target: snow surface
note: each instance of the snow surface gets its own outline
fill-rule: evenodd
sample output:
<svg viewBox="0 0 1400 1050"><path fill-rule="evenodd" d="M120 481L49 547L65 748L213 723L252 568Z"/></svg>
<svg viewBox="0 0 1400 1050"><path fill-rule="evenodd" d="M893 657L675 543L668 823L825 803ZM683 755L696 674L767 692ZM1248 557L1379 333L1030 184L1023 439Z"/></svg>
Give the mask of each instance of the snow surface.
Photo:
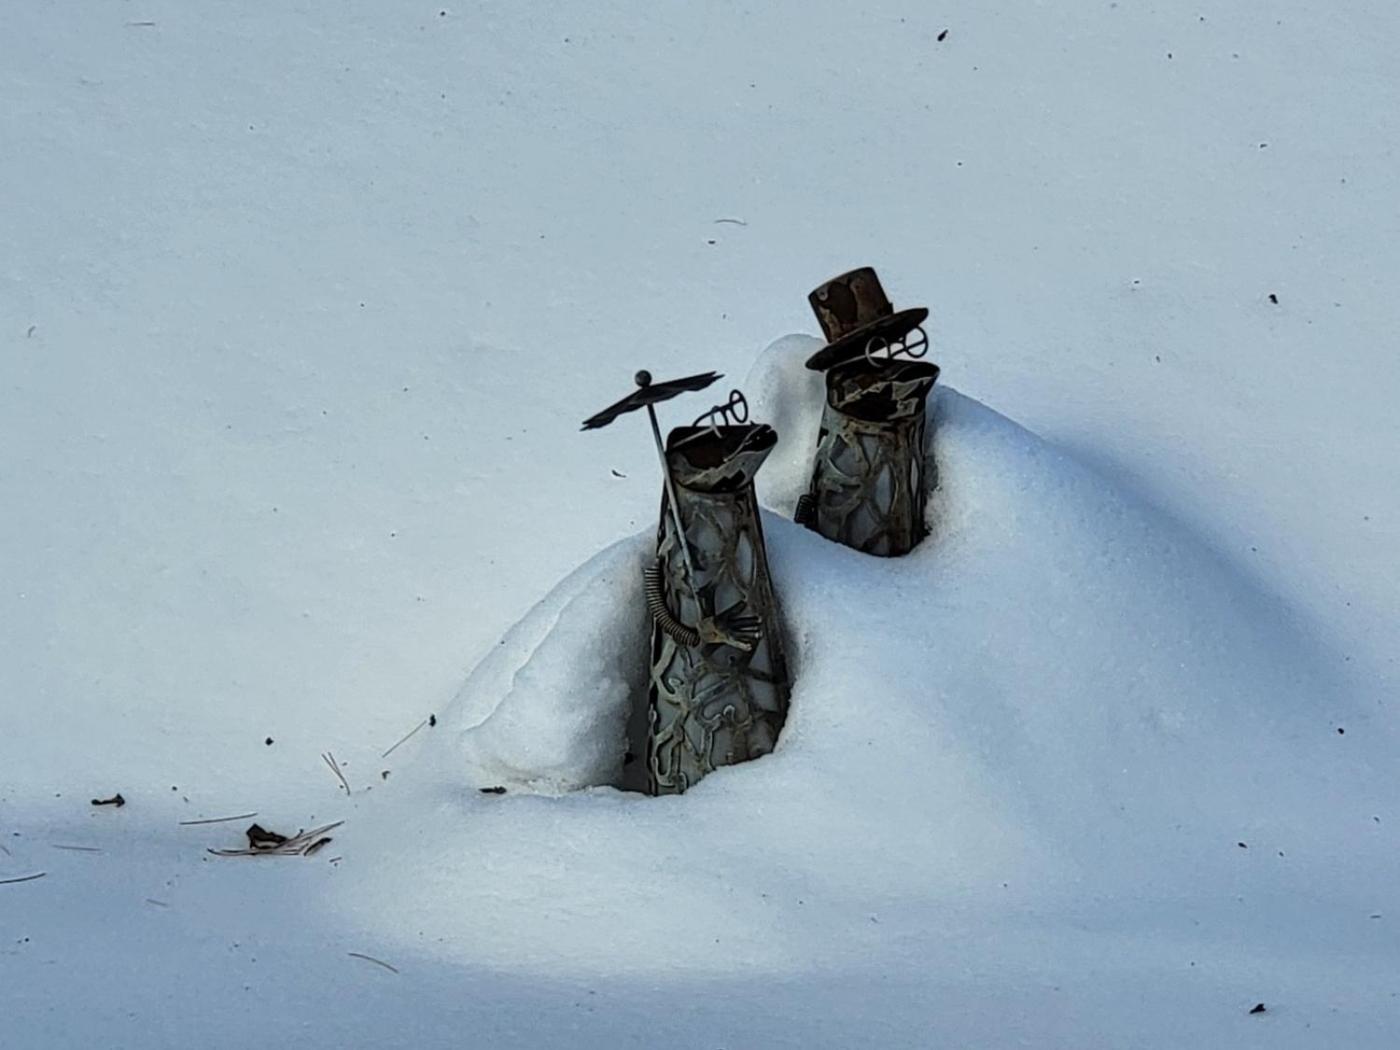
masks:
<svg viewBox="0 0 1400 1050"><path fill-rule="evenodd" d="M499 823L500 833L551 842L567 870L591 868L600 842L625 861L603 884L557 891L600 927L582 940L614 961L617 938L628 936L631 966L723 971L738 936L743 959L780 959L786 937L766 926L752 943L751 886L773 875L819 887L820 907L850 917L868 900L926 907L1040 908L1089 896L1103 910L1148 913L1230 900L1243 905L1236 923L1267 926L1321 886L1351 909L1347 927L1365 933L1369 914L1391 899L1388 833L1372 819L1395 795L1391 732L1332 671L1338 660L1300 630L1277 601L1234 573L1190 535L1003 417L944 387L932 407L941 483L931 539L900 561L861 557L771 514L764 520L796 670L792 715L775 755L710 777L682 799L616 801L608 792L591 809L533 810ZM644 533L598 555L547 597L473 674L448 721L466 746L469 786L564 792L616 781L621 769L626 692L645 692L645 642L637 622L637 579L652 536ZM633 933L606 932L614 914L586 915L588 901L609 896L687 900L686 912ZM758 402L775 399L786 378L807 386L802 361L820 342L801 337L773 345L748 380ZM462 921L461 940L482 944L483 926L525 951L529 919L497 912ZM769 459L779 490L788 492L807 469L805 443L796 440ZM696 866L722 886L739 913L721 921L695 897ZM859 952L899 958L885 937L939 939L937 919L922 930L864 932ZM447 744L436 778L451 785L460 759ZM787 956L799 961L837 931L828 929Z"/></svg>
<svg viewBox="0 0 1400 1050"><path fill-rule="evenodd" d="M334 5L81 0L9 4L0 36L0 862L0 902L0 1047L557 1046L1393 1047L1400 1036L1394 773L1400 570L1396 135L1400 135L1399 8L1390 3L1060 3L834 4ZM640 423L579 436L578 421L625 392L633 371L745 373L750 401L783 438L759 481L797 680L789 726L773 756L711 777L681 799L646 799L596 785L611 780L641 626L634 573L655 528L659 478ZM930 542L897 564L856 557L790 525L816 408L797 337L754 357L780 331L814 331L806 290L860 263L877 265L896 304L931 306L940 490ZM249 823L180 824L248 812L283 832L343 818L331 847L308 859L214 859ZM330 749L354 788L348 798L319 756ZM120 790L124 809L89 806Z"/></svg>

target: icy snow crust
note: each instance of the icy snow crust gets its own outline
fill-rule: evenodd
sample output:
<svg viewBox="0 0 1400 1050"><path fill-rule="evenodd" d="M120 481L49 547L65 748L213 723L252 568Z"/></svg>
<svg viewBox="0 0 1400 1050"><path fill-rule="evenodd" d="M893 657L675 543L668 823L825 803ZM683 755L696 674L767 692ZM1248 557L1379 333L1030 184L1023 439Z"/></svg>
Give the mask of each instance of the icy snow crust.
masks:
<svg viewBox="0 0 1400 1050"><path fill-rule="evenodd" d="M1389 845L1372 817L1397 788L1384 753L1388 734L1325 669L1331 661L1277 602L1172 523L996 412L943 386L931 406L940 479L929 539L906 559L876 560L827 542L786 520L807 473L822 380L800 368L813 341L794 336L768 349L747 381L757 418L778 404L782 441L761 475L773 512L764 521L795 674L791 716L774 755L713 774L681 798L648 799L602 787L618 780L629 702L645 697L645 631L639 572L654 543L650 529L603 551L558 586L471 675L446 723L460 743L441 746L428 782L457 812L420 818L461 845L443 850L421 899L455 901L416 915L492 965L590 972L803 972L871 956L915 967L971 934L967 914L1013 909L1027 922L1053 898L1090 928L1133 921L1177 930L1233 904L1258 937L1293 896L1327 891L1357 925L1395 892L1378 874ZM382 932L409 926L385 898L367 906L396 916ZM499 785L511 794L484 798L474 789Z"/></svg>

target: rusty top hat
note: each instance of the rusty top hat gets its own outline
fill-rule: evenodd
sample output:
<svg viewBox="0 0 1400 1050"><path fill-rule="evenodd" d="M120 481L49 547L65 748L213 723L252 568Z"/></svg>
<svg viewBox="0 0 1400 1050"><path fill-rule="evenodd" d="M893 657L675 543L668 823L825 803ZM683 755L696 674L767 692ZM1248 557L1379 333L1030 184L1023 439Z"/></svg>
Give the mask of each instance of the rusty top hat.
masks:
<svg viewBox="0 0 1400 1050"><path fill-rule="evenodd" d="M882 339L887 343L900 338L923 323L929 311L921 307L895 311L884 291L873 268L863 267L832 278L810 293L809 299L828 344L806 361L807 368L821 371L862 356L872 339Z"/></svg>

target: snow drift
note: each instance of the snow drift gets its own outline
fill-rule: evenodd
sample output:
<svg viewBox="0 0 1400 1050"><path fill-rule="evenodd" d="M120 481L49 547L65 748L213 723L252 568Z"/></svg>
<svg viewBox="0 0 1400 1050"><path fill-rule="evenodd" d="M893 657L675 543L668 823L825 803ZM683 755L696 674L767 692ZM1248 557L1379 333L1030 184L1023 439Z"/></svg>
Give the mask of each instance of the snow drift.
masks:
<svg viewBox="0 0 1400 1050"><path fill-rule="evenodd" d="M525 618L470 677L446 723L457 735L426 776L470 828L470 855L481 860L467 896L491 904L418 917L455 931L494 965L549 962L570 971L660 966L728 973L737 965L785 971L868 949L873 927L832 943L832 923L890 901L916 913L987 907L1024 907L1056 897L1098 901L1099 917L1165 900L1225 901L1252 891L1279 899L1321 884L1367 908L1388 888L1357 873L1357 858L1389 847L1375 816L1395 793L1384 726L1356 704L1332 669L1335 659L1276 600L1181 528L997 413L945 386L930 406L941 487L931 505L932 536L906 559L874 559L827 542L785 519L806 478L821 379L800 369L811 340L782 339L764 354L746 384L758 419L774 419L783 439L761 476L772 566L788 628L795 680L791 716L774 755L715 773L681 798L650 799L603 788L561 798L513 798L522 792L555 795L619 782L629 705L645 698L645 637L639 571L652 546L650 529L591 559ZM798 927L764 903L762 890L783 886L828 906ZM435 864L444 896L462 901L453 862ZM569 920L567 944L537 910L540 898ZM507 786L502 800L461 789L464 756L469 787Z"/></svg>

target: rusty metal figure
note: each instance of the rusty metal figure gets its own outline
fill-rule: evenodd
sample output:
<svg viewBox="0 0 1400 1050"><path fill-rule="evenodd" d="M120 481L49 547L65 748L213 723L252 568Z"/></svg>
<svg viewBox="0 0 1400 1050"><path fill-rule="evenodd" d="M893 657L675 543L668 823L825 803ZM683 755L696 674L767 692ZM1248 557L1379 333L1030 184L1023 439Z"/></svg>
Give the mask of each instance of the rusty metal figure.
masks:
<svg viewBox="0 0 1400 1050"><path fill-rule="evenodd" d="M623 413L645 406L662 463L664 484L655 562L644 571L644 591L652 622L647 741L647 788L650 794L681 793L713 769L770 753L784 722L790 687L753 479L778 439L771 426L749 423L747 403L738 391L697 418L691 426L673 429L663 445L653 405L687 391L703 389L720 377L715 372L654 385L648 372L637 373L638 390L584 423L585 430L606 425Z"/></svg>
<svg viewBox="0 0 1400 1050"><path fill-rule="evenodd" d="M925 457L925 405L939 374L938 365L921 360L929 343L922 327L928 312L924 307L894 311L873 269L866 267L838 276L813 291L808 298L829 343L809 359L806 367L826 373L826 396L810 488L798 503L795 520L828 538L875 556L899 556L913 549L926 534L925 507L929 491L937 485L932 460Z"/></svg>

